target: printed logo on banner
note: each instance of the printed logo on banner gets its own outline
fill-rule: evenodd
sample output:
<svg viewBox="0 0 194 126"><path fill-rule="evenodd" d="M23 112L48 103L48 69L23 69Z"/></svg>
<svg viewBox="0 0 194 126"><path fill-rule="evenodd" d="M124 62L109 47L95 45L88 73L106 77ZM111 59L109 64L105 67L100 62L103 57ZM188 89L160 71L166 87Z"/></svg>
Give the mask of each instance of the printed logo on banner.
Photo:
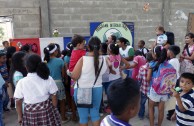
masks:
<svg viewBox="0 0 194 126"><path fill-rule="evenodd" d="M100 38L102 42L105 42L108 38L111 35L115 35L117 38L122 37L126 38L128 41L129 39L130 45L133 45L134 39L134 23L130 22L126 23L122 22L106 22L98 23L100 22L95 22L90 24L90 28L91 36L96 36Z"/></svg>

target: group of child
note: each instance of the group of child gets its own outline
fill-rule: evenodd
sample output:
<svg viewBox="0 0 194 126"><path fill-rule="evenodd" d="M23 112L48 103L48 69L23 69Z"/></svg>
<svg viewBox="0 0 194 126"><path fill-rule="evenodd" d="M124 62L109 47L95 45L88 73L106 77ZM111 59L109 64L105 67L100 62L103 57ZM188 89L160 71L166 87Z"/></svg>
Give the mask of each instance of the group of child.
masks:
<svg viewBox="0 0 194 126"><path fill-rule="evenodd" d="M72 113L72 121L77 121L76 109L78 112L80 120L80 125L84 126L88 126L88 118L90 115L93 125L110 126L130 126L129 121L132 118L138 113L138 117L142 120L145 114L145 105L148 98L148 109L150 126L154 126L154 108L158 105L158 120L157 125L161 126L163 121L164 116L165 102L174 105L174 109L171 114L168 114L168 119L177 120L177 125L193 125L194 121L194 92L192 89L194 86L194 68L193 64L194 58L194 37L193 33L186 34L185 46L179 60L176 56L180 53L180 47L168 44L168 38L165 34L163 27L157 27L156 32L158 37L151 51L145 48L145 43L142 39L138 43L138 49L136 50L128 44L128 40L122 37L117 39L114 35L109 36L108 41L103 43L96 37L91 37L86 48L86 41L81 35L74 35L71 42L67 44L66 50L60 54L59 45L52 43L43 49L45 56L42 60L37 54L27 54L21 51L14 53L11 60L10 74L9 72L10 79L8 79L8 73L6 69L5 60L5 52L0 52L0 84L5 89L8 82L13 84L15 88L14 96L16 103L16 108L18 115L18 122L24 126L35 125L60 125L69 121L69 118L65 116L67 111L66 102ZM94 107L88 108L76 107L78 87L93 88L93 92L92 96ZM107 116L100 122L99 110L103 106L102 91L103 86L108 101L105 111L112 114ZM3 125L2 118L2 95L0 95L0 124ZM164 81L169 84L165 91L161 87ZM176 81L176 87L180 87L182 91L174 91L175 85ZM161 81L156 84L156 79ZM5 90L0 89L0 94ZM189 70L187 65L191 65ZM162 75L165 70L167 72ZM95 78L97 80L94 85ZM111 111L106 111L108 108Z"/></svg>

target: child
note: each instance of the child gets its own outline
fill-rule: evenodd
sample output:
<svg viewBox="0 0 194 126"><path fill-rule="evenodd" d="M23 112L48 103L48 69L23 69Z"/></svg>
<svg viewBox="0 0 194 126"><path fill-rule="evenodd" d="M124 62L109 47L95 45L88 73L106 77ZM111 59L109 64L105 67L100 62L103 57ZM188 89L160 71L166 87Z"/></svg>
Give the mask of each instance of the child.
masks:
<svg viewBox="0 0 194 126"><path fill-rule="evenodd" d="M140 99L140 94L139 87L136 81L132 80L134 79L127 78L127 79L117 81L111 84L109 88L108 87L108 92L107 96L108 98L108 102L112 111L112 113L111 115L107 115L102 121L100 125L101 126L132 126L127 122L136 115L139 109Z"/></svg>
<svg viewBox="0 0 194 126"><path fill-rule="evenodd" d="M119 52L122 57L129 62L130 66L131 65L133 64L134 52L134 48L132 46L128 45L128 40L122 37L118 39L117 44L118 44L120 48L119 47ZM132 75L132 69L128 69L126 70L123 71L127 74L127 77L131 77Z"/></svg>
<svg viewBox="0 0 194 126"><path fill-rule="evenodd" d="M9 80L8 73L6 63L6 55L4 51L2 50L0 50L0 73L2 76L5 82L5 84L4 84L2 89L3 101L3 110L5 111L9 111L9 109L7 107L9 102L9 98L7 90L8 84L8 78Z"/></svg>
<svg viewBox="0 0 194 126"><path fill-rule="evenodd" d="M139 69L141 66L146 64L146 60L144 56L143 57L141 51L137 50L135 52L135 56L133 60L133 64L129 66L129 68L133 68L132 74L132 78L135 80L137 80L137 76L139 71Z"/></svg>
<svg viewBox="0 0 194 126"><path fill-rule="evenodd" d="M180 76L179 74L180 70L180 66L179 59L175 57L180 53L180 49L179 47L175 45L170 45L172 46L169 46L167 53L167 55L169 59L168 63L172 65L174 68L175 70L176 68L177 80L177 82ZM174 112L175 101L176 101L174 97L170 97L170 99L164 104L166 104L165 107L166 105L165 109L170 110L168 111L169 113L167 119L170 120L172 115Z"/></svg>
<svg viewBox="0 0 194 126"><path fill-rule="evenodd" d="M149 63L150 67L148 70L147 81L150 82L151 87L149 93L148 92L149 102L149 114L150 126L154 126L154 106L157 101L159 103L158 110L158 126L161 126L162 124L163 119L164 115L164 107L165 103L168 99L168 95L166 94L162 94L162 95L157 93L154 88L153 85L155 86L154 80L152 79L156 79L157 75L158 75L158 71L162 72L160 71L165 69L160 68L160 66L168 66L170 65L166 62L167 56L167 51L164 47L162 50L162 46L156 46L153 51L153 54L154 62ZM168 78L163 78L163 80L169 81ZM170 66L172 67L171 64Z"/></svg>
<svg viewBox="0 0 194 126"><path fill-rule="evenodd" d="M71 77L71 74L70 74L74 69L75 65L76 65L80 58L86 54L86 50L84 50L85 40L82 36L78 35L74 35L74 37L72 39L71 43L73 46L73 51L72 51L70 60L69 65L69 69L68 71L70 72L68 72ZM74 101L73 99L71 104L72 106L72 120L75 121L77 120L76 113L76 107ZM71 96L73 96L74 90L74 84L75 84L72 78L71 82L70 93L71 91Z"/></svg>
<svg viewBox="0 0 194 126"><path fill-rule="evenodd" d="M153 60L152 54L151 53L147 53L146 55L146 59L147 63L144 65L140 67L139 72L137 78L138 81L141 86L140 89L141 93L141 97L140 108L138 115L141 121L144 117L145 109L145 104L147 99L147 95L149 91L150 84L148 83L146 79L147 77L147 72L149 67L149 63Z"/></svg>
<svg viewBox="0 0 194 126"><path fill-rule="evenodd" d="M194 74L190 73L183 73L180 78L180 87L182 90L181 94L175 91L174 90L173 95L176 99L176 106L175 110L176 110L171 119L174 120L176 119L177 121L177 126L189 126L194 125L194 91L192 89L194 86Z"/></svg>
<svg viewBox="0 0 194 126"><path fill-rule="evenodd" d="M144 40L140 40L138 43L138 47L139 49L138 50L142 52L142 54L146 59L146 54L150 51L146 48L145 47L145 41Z"/></svg>
<svg viewBox="0 0 194 126"><path fill-rule="evenodd" d="M58 89L54 81L49 75L49 70L46 64L42 62L40 56L39 56L35 54L31 54L27 57L26 64L27 69L28 73L27 76L20 80L19 81L16 86L16 90L15 91L14 96L16 99L16 108L18 115L18 123L22 124L22 126L30 126L28 125L44 126L42 125L48 126L61 125L61 122L59 113L57 109L57 98L56 94L58 90ZM22 115L22 101L25 103L24 112Z"/></svg>
<svg viewBox="0 0 194 126"><path fill-rule="evenodd" d="M167 41L167 36L165 34L164 28L161 26L157 27L156 30L157 38L156 45L158 46L162 45L160 46L165 46L165 45Z"/></svg>
<svg viewBox="0 0 194 126"><path fill-rule="evenodd" d="M48 62L47 63L47 65L50 71L50 75L55 81L55 82L57 85L59 91L57 93L57 97L59 101L61 115L63 123L65 123L70 120L65 116L66 109L65 106L65 90L64 85L62 81L62 79L66 77L65 74L64 65L64 61L60 58L55 57L58 55L58 49L56 45L54 44L50 44L45 48L44 49L44 55L45 53L44 61Z"/></svg>

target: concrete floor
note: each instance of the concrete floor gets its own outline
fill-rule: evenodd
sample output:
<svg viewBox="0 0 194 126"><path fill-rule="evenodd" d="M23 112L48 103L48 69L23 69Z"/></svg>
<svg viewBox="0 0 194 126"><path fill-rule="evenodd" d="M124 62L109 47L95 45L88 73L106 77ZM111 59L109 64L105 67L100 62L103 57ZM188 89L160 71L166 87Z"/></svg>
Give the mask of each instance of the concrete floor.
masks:
<svg viewBox="0 0 194 126"><path fill-rule="evenodd" d="M19 126L17 122L17 115L15 110L11 110L10 112L6 112L4 115L4 118L5 126ZM136 117L130 120L130 124L132 124L134 126L149 126L149 121L146 117L144 120L139 120L139 119L136 115ZM166 115L163 122L163 126L175 126L175 122L173 122L166 120ZM62 125L64 126L78 126L78 122L76 123L69 121L71 122L69 122L65 124ZM155 122L157 122L157 116L155 118ZM156 110L155 115L157 115L157 112ZM147 110L146 113L147 115ZM91 123L90 124L91 126Z"/></svg>

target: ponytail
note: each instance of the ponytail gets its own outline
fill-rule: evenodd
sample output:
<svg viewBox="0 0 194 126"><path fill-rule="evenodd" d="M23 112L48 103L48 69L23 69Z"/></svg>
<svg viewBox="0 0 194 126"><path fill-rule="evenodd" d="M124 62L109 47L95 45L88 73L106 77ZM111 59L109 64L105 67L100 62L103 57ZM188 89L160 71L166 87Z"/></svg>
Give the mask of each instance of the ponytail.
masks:
<svg viewBox="0 0 194 126"><path fill-rule="evenodd" d="M94 48L94 64L95 70L95 74L96 76L99 68L99 50L97 46L95 47Z"/></svg>
<svg viewBox="0 0 194 126"><path fill-rule="evenodd" d="M50 60L49 48L47 47L45 47L44 50L45 58L44 56L44 61L49 62Z"/></svg>
<svg viewBox="0 0 194 126"><path fill-rule="evenodd" d="M39 77L45 80L49 78L50 73L49 69L45 63L44 62L40 62L42 63L39 63L36 69L36 72Z"/></svg>
<svg viewBox="0 0 194 126"><path fill-rule="evenodd" d="M101 42L99 38L95 36L96 37L91 37L88 43L89 48L92 53L93 50L94 54L94 62L95 74L96 76L99 69L99 53Z"/></svg>
<svg viewBox="0 0 194 126"><path fill-rule="evenodd" d="M162 46L157 46L155 49L155 51L157 59L155 60L157 60L157 64L153 67L153 71L157 71L160 65L160 64L165 62L167 58L167 51L164 47L162 50Z"/></svg>

